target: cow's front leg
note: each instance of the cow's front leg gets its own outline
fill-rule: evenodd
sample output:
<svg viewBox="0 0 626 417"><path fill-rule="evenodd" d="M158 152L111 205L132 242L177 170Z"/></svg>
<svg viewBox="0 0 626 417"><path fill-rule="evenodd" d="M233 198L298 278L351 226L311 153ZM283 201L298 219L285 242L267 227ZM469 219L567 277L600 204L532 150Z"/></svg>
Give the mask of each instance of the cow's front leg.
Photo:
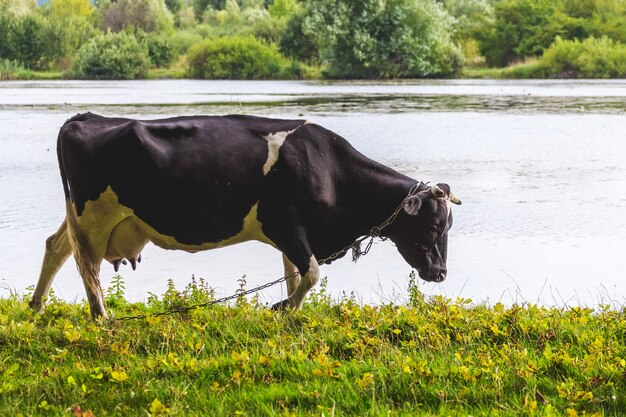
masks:
<svg viewBox="0 0 626 417"><path fill-rule="evenodd" d="M298 275L287 279L288 294L288 298L274 305L272 309L281 309L289 307L295 310L301 309L305 297L307 293L319 280L319 266L305 238L305 233L301 230L295 235L301 238L284 246L284 253L283 257L285 269L285 277L298 271Z"/></svg>
<svg viewBox="0 0 626 417"><path fill-rule="evenodd" d="M46 251L44 255L39 276L33 297L28 304L36 311L42 311L45 305L45 301L55 276L61 267L73 252L67 234L67 223L64 219L63 222L55 234L46 239Z"/></svg>
<svg viewBox="0 0 626 417"><path fill-rule="evenodd" d="M284 267L284 276L288 278L286 281L288 297L292 295L300 283L301 279L300 274L297 267L291 262L285 254L282 255Z"/></svg>
<svg viewBox="0 0 626 417"><path fill-rule="evenodd" d="M318 263L314 255L311 255L307 269L299 268L301 277L302 277L298 285L292 294L290 294L288 299L290 305L293 309L298 310L301 308L306 295L311 288L316 285L319 280L319 268Z"/></svg>

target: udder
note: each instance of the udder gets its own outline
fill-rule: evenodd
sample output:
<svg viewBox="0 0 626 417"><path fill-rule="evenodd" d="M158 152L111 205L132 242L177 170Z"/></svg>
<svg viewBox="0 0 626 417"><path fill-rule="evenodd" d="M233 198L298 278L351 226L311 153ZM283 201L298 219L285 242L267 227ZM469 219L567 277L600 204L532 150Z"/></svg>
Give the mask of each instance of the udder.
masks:
<svg viewBox="0 0 626 417"><path fill-rule="evenodd" d="M141 252L144 247L149 241L148 237L134 217L128 217L117 225L113 230L110 236L105 256L106 260L113 264L115 271L118 271L120 263L126 264L126 259L130 262L134 271L136 268L136 264L141 261Z"/></svg>

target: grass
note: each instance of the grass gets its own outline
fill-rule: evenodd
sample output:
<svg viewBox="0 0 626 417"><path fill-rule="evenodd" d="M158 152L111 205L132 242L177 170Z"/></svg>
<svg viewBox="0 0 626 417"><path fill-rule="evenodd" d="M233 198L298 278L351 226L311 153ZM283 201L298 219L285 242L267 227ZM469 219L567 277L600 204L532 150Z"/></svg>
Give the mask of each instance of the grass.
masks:
<svg viewBox="0 0 626 417"><path fill-rule="evenodd" d="M464 67L461 77L468 79L530 79L543 78L545 75L545 71L538 59L529 59L528 60L502 68L492 68L481 66L470 66Z"/></svg>
<svg viewBox="0 0 626 417"><path fill-rule="evenodd" d="M0 58L0 81L7 80L54 80L63 79L63 73L60 71L37 71L28 69L22 66L19 62Z"/></svg>
<svg viewBox="0 0 626 417"><path fill-rule="evenodd" d="M558 309L535 306L475 305L466 299L424 298L411 278L408 302L402 305L360 306L351 296L332 301L322 287L312 293L302 311L295 313L270 311L256 299L199 309L184 315L157 317L151 314L146 320L102 323L90 321L86 304L69 304L51 296L44 314L34 314L27 305L28 296L13 295L0 301L0 415L154 416L161 415L188 416L204 415L245 416L404 416L425 415L448 416L533 416L620 415L626 407L626 318L623 312L601 306L597 311L585 308ZM118 277L107 292L107 303L115 315L156 312L165 308L212 300L213 293L204 282L193 281L179 293L172 284L163 296L152 295L145 303L126 303L122 279Z"/></svg>

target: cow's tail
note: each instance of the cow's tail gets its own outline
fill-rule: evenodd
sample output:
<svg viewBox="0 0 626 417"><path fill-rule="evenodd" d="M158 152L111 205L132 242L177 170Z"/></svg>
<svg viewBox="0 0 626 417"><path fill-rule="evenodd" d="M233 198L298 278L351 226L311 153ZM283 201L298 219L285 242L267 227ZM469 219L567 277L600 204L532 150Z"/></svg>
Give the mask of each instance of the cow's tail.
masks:
<svg viewBox="0 0 626 417"><path fill-rule="evenodd" d="M64 138L68 138L64 133L64 128L61 129L57 139L57 154L61 177L65 196L66 210L67 231L69 240L77 267L85 284L95 295L101 291L98 278L99 274L99 267L95 260L91 246L87 237L81 229L79 225L77 211L71 193L70 185L67 176L63 155L63 146ZM68 124L69 120L64 126Z"/></svg>

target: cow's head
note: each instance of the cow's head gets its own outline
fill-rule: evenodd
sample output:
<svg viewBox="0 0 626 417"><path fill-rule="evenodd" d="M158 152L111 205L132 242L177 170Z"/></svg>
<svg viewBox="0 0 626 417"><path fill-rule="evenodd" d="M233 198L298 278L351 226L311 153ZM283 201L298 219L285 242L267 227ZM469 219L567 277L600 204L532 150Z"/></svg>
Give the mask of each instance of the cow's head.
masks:
<svg viewBox="0 0 626 417"><path fill-rule="evenodd" d="M409 264L418 271L420 277L427 281L442 282L446 277L446 267L448 231L452 225L451 203L461 204L460 200L450 192L450 186L441 183L421 190L403 201L403 209L397 219L392 238L400 253Z"/></svg>

